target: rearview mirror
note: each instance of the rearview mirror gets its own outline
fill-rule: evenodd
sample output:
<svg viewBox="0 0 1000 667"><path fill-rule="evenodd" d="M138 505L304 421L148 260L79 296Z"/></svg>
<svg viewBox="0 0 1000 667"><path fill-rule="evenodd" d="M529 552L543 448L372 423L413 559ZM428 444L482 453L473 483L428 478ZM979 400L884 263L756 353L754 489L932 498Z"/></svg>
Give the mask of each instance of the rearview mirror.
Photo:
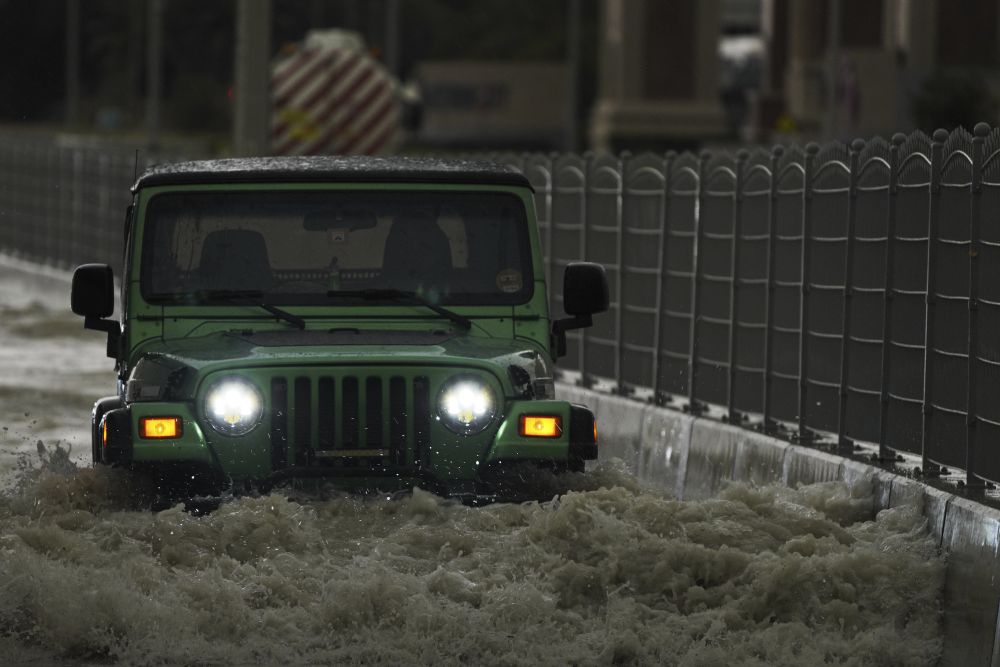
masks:
<svg viewBox="0 0 1000 667"><path fill-rule="evenodd" d="M378 220L376 214L371 209L355 208L340 208L309 212L303 220L303 227L308 231L323 231L331 229L344 229L351 230L370 229L376 227Z"/></svg>
<svg viewBox="0 0 1000 667"><path fill-rule="evenodd" d="M74 273L71 291L71 307L73 312L84 317L84 328L106 332L108 336L107 343L107 356L117 359L121 334L121 328L118 322L105 319L114 313L114 284L113 271L108 264L88 264L78 267Z"/></svg>
<svg viewBox="0 0 1000 667"><path fill-rule="evenodd" d="M565 269L563 285L564 291L563 306L566 313L573 316L586 316L606 311L609 305L609 289L605 270L602 265L588 262L575 262L569 264Z"/></svg>
<svg viewBox="0 0 1000 667"><path fill-rule="evenodd" d="M77 268L73 275L71 295L71 308L74 313L85 317L101 319L111 316L114 311L114 288L113 269L107 264L86 264Z"/></svg>
<svg viewBox="0 0 1000 667"><path fill-rule="evenodd" d="M593 324L592 315L606 311L609 305L609 290L604 267L596 263L584 262L574 262L567 266L564 275L563 308L571 317L554 321L552 325L552 341L556 357L566 355L566 331L588 327Z"/></svg>

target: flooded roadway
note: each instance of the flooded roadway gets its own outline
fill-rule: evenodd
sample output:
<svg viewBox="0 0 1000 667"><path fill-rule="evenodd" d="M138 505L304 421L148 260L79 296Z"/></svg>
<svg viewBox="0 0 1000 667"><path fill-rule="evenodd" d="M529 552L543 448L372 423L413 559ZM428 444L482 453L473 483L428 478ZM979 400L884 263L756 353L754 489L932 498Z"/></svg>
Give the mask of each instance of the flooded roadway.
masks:
<svg viewBox="0 0 1000 667"><path fill-rule="evenodd" d="M89 469L89 408L94 399L113 392L112 371L100 333L82 331L82 321L69 313L66 276L47 277L0 264L0 589L0 655L13 664L231 664L752 665L934 665L941 649L940 609L944 568L917 508L900 507L872 516L872 489L832 483L798 489L731 487L715 500L682 503L643 488L615 462L548 482L562 495L550 502L468 508L419 491L399 498L291 497L281 494L232 500L208 516L191 516L179 507L157 512L135 508L130 483L115 471Z"/></svg>

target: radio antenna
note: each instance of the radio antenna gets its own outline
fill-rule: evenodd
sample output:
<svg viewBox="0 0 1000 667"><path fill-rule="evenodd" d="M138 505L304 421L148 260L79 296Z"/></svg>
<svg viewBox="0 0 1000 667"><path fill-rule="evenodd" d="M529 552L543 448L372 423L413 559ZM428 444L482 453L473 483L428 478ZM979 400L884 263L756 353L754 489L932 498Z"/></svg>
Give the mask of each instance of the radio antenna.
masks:
<svg viewBox="0 0 1000 667"><path fill-rule="evenodd" d="M135 149L134 168L134 173L133 182L137 180L138 174L139 150L138 148Z"/></svg>

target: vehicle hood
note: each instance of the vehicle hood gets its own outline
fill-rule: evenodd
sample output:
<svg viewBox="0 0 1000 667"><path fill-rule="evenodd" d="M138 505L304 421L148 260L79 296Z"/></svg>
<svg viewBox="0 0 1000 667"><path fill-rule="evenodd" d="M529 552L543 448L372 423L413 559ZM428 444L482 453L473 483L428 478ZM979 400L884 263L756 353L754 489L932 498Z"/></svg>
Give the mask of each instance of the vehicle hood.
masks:
<svg viewBox="0 0 1000 667"><path fill-rule="evenodd" d="M128 400L174 400L192 398L202 377L214 372L272 366L377 365L397 364L438 366L443 365L483 369L495 374L508 394L517 394L520 390L510 376L530 380L551 380L552 368L545 356L529 340L488 338L452 332L347 329L328 331L219 332L204 336L157 341L148 345L129 375ZM511 367L522 369L525 373L510 371Z"/></svg>

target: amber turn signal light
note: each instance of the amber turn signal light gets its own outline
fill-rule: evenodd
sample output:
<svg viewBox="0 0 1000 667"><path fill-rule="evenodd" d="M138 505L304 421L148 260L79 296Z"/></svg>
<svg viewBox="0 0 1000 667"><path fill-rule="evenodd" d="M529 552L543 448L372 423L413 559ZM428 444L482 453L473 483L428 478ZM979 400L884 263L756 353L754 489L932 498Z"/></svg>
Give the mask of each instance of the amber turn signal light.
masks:
<svg viewBox="0 0 1000 667"><path fill-rule="evenodd" d="M139 423L139 433L140 437L148 439L164 439L181 437L182 429L182 422L180 417L142 417Z"/></svg>
<svg viewBox="0 0 1000 667"><path fill-rule="evenodd" d="M522 415L520 419L520 425L519 432L522 437L558 438L562 433L561 418L557 416Z"/></svg>

